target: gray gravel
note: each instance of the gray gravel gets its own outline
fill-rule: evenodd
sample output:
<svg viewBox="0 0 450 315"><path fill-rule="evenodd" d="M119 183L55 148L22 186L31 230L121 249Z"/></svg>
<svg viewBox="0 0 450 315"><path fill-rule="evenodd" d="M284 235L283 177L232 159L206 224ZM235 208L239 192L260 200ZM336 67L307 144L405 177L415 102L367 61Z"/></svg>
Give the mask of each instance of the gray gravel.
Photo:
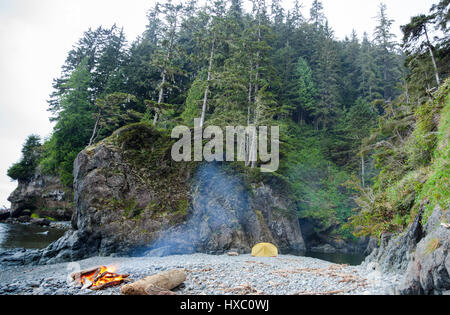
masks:
<svg viewBox="0 0 450 315"><path fill-rule="evenodd" d="M296 294L346 294L350 295L359 294L371 295L394 294L394 288L401 279L401 275L391 274L382 274L377 271L369 270L361 266L353 266L339 265L308 257L286 256L280 256L276 258L256 258L249 255L241 255L237 257L196 254L180 256L131 258L97 257L74 263L43 266L8 267L0 269L0 294L43 295L120 295L120 286L100 291L82 290L67 281L68 275L78 267L82 269L103 265L109 266L114 265L118 266L117 273L130 274L131 279L136 280L165 270L181 268L186 270L188 276L186 282L174 291L178 294L189 295L222 295L245 294L287 295Z"/></svg>

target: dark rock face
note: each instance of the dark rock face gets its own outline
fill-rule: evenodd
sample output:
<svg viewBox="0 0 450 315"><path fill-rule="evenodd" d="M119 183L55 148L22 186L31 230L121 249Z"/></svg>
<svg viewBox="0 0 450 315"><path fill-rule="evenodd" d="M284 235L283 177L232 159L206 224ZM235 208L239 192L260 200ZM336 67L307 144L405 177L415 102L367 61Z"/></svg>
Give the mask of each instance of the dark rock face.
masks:
<svg viewBox="0 0 450 315"><path fill-rule="evenodd" d="M232 249L248 252L254 244L264 241L272 242L285 251L300 251L305 249L296 215L288 210L292 208L288 201L275 194L273 190L264 185L248 188L235 176L227 174L215 165L194 166L187 163L176 163L170 158L171 140L146 126L134 125L119 130L109 139L94 147L81 152L75 162L74 173L75 202L77 211L73 219L74 228L88 240L90 252L102 255L108 255L112 253L127 254L134 248L133 253L158 255L179 254L196 252L219 253ZM135 141L137 136L141 137L143 141Z"/></svg>
<svg viewBox="0 0 450 315"><path fill-rule="evenodd" d="M148 255L157 255L178 254L198 252L213 253L223 253L230 250L234 250L243 253L249 253L254 245L260 242L270 242L276 244L281 252L303 252L305 247L296 214L290 211L293 208L289 201L277 194L268 186L261 184L246 188L242 181L235 176L229 174L216 164L203 164L197 170L192 182L191 194L192 200L187 221L182 224L163 232L147 251Z"/></svg>
<svg viewBox="0 0 450 315"><path fill-rule="evenodd" d="M399 294L441 294L450 290L450 257L448 253L450 246L450 229L440 225L441 220L447 221L450 217L449 210L445 216L438 206L429 219L425 228L427 234L417 245L416 250L408 266L405 279L399 290Z"/></svg>
<svg viewBox="0 0 450 315"><path fill-rule="evenodd" d="M397 290L398 294L442 294L450 290L450 256L447 254L450 247L450 229L440 224L443 222L449 222L450 216L450 211L444 212L437 206L424 228L421 223L423 210L421 211L407 231L397 237L386 235L382 238L380 247L375 249L372 253L366 260L364 264L371 269L378 269L382 271L394 271L404 273L405 277L403 282Z"/></svg>
<svg viewBox="0 0 450 315"><path fill-rule="evenodd" d="M306 246L302 234L298 218L296 213L290 200L284 197L269 186L265 185L260 185L253 188L253 194L250 198L251 209L257 214L260 222L260 226L264 229L264 225L268 226L273 239L273 243L277 245L281 251L293 251L302 252L306 250ZM255 237L251 245L257 242L264 241L263 237ZM258 210L262 212L262 218L259 214ZM259 225L251 225L252 229Z"/></svg>
<svg viewBox="0 0 450 315"><path fill-rule="evenodd" d="M93 147L87 149L79 154L74 164L74 184L76 212L72 219L73 228L78 232L72 236L81 238L90 245L79 247L75 241L73 250L81 252L75 256L86 256L95 254L106 255L113 253L127 254L132 248L148 245L154 240L160 232L184 221L187 216L188 199L188 183L191 169L187 165L173 162L170 158L171 141L151 128L141 125L123 128L115 133L112 137Z"/></svg>
<svg viewBox="0 0 450 315"><path fill-rule="evenodd" d="M17 218L24 215L30 216L32 212L36 212L43 216L48 216L63 221L71 218L73 211L73 206L71 192L64 188L60 182L58 176L42 175L38 169L33 178L28 182L20 181L16 190L10 195L8 199L11 203L11 208L10 212L12 217Z"/></svg>
<svg viewBox="0 0 450 315"><path fill-rule="evenodd" d="M10 218L10 210L8 209L0 209L0 221L6 220L6 219Z"/></svg>
<svg viewBox="0 0 450 315"><path fill-rule="evenodd" d="M365 264L379 264L376 268L383 272L389 272L393 271L398 272L403 272L407 269L409 261L416 246L423 236L423 229L421 223L423 211L421 211L417 216L415 220L408 230L399 236L395 237L390 234L382 235L380 247L374 249L372 253L366 259Z"/></svg>
<svg viewBox="0 0 450 315"><path fill-rule="evenodd" d="M220 253L234 248L247 253L255 243L265 241L272 242L285 251L293 250L300 251L305 249L296 215L288 210L292 208L288 201L280 197L269 187L262 185L248 188L235 176L227 174L218 166L209 164L198 167L188 163L176 163L170 158L171 140L147 126L135 125L120 129L108 140L81 153L75 161L74 182L76 207L77 211L72 223L78 232L86 237L91 244L90 249L104 256L113 253L126 254L132 249L140 248L139 254L147 253L161 255L197 252ZM136 141L136 137L140 137L142 141Z"/></svg>

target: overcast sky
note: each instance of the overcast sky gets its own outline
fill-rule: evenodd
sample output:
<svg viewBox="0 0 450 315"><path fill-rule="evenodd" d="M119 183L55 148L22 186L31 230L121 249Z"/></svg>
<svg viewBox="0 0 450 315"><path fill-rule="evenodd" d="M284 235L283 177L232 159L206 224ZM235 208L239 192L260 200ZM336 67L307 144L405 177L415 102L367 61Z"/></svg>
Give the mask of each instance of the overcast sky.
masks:
<svg viewBox="0 0 450 315"><path fill-rule="evenodd" d="M44 138L50 134L53 125L49 124L46 99L52 90L51 85L53 78L58 77L61 66L64 62L68 51L89 27L117 25L123 27L130 42L143 32L146 24L146 12L155 3L151 0L0 0L0 142L1 146L0 165L0 207L4 205L9 207L8 196L15 188L17 184L9 179L6 175L8 167L19 159L22 145L27 136L34 133ZM374 28L379 0L323 0L326 15L338 38L343 38L355 29L360 36L365 31L371 34ZM410 17L419 13L426 13L436 0L385 0L390 18L395 19L394 31L401 39L399 26L408 22ZM308 16L312 0L303 0L303 15ZM291 8L294 0L284 0L286 8Z"/></svg>

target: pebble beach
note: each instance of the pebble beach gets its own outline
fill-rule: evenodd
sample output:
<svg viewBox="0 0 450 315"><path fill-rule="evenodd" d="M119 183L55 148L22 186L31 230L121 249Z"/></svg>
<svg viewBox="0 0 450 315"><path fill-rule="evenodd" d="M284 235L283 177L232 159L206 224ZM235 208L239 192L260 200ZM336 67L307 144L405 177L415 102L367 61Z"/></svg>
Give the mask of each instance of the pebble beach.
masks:
<svg viewBox="0 0 450 315"><path fill-rule="evenodd" d="M395 294L395 287L401 281L401 274L384 274L375 270L369 270L363 266L352 266L335 264L314 258L284 255L272 258L243 255L233 257L226 255L217 256L201 254L176 256L129 258L107 257L96 257L77 262L42 266L24 266L4 267L0 268L0 295L120 295L120 286L98 291L83 289L67 280L70 273L79 269L85 269L98 266L116 266L117 273L128 274L133 281L164 271L174 269L184 269L187 275L186 281L173 291L179 295L380 295Z"/></svg>

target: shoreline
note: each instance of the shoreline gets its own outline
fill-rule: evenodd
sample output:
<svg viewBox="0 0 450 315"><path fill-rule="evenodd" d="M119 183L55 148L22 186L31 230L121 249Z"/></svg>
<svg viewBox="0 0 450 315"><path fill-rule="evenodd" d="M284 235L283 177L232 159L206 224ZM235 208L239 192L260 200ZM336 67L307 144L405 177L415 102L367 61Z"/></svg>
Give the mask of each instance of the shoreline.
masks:
<svg viewBox="0 0 450 315"><path fill-rule="evenodd" d="M184 269L187 274L187 281L173 292L181 295L245 295L250 294L273 295L333 294L342 295L376 295L395 294L395 288L403 278L400 274L384 274L380 272L368 270L364 265L356 266L340 265L309 257L282 255L276 258L254 257L250 255L243 255L232 257L225 255L215 256L203 254L157 257L124 258L112 257L95 257L76 262L52 265L34 266L14 266L3 268L0 272L0 294L9 295L120 295L120 287L111 288L101 291L82 290L67 283L67 276L78 267L82 269L103 265L107 266L114 265L118 267L118 272L129 274L132 280L138 280L144 277L163 271L173 269Z"/></svg>

